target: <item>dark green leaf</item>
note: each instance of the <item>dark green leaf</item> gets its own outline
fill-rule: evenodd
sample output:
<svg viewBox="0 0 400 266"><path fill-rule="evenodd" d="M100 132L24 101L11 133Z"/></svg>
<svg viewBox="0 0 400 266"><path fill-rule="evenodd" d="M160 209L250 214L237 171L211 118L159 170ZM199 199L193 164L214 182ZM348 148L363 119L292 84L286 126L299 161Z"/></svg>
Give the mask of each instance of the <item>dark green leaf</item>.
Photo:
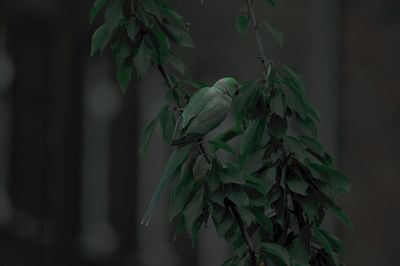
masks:
<svg viewBox="0 0 400 266"><path fill-rule="evenodd" d="M263 0L266 2L271 5L271 6L276 7L276 1L278 0Z"/></svg>
<svg viewBox="0 0 400 266"><path fill-rule="evenodd" d="M135 42L136 37L140 29L140 28L139 24L136 21L132 20L131 20L128 25L126 29L128 37L130 38L132 42Z"/></svg>
<svg viewBox="0 0 400 266"><path fill-rule="evenodd" d="M108 1L109 0L96 0L90 12L90 24L94 23L93 22L93 21L98 14Z"/></svg>
<svg viewBox="0 0 400 266"><path fill-rule="evenodd" d="M267 243L265 242L260 244L261 248L262 251L266 253L266 255L274 261L274 262L284 264L282 265L290 266L291 264L291 260L289 252L283 247L277 244L273 243Z"/></svg>
<svg viewBox="0 0 400 266"><path fill-rule="evenodd" d="M203 201L204 191L203 189L199 189L193 198L187 205L188 206L184 209L183 213L185 220L185 225L188 232L191 236L193 236L195 231L194 232L195 227L194 226L195 222L199 217L202 213L203 209Z"/></svg>
<svg viewBox="0 0 400 266"><path fill-rule="evenodd" d="M285 38L283 33L277 28L268 22L264 20L263 21L263 25L265 25L271 35L272 38L275 43L282 49L285 43Z"/></svg>
<svg viewBox="0 0 400 266"><path fill-rule="evenodd" d="M213 159L212 163L211 168L207 177L207 179L209 186L210 191L212 192L218 189L218 187L220 183L220 177L222 169L222 167L219 162L215 159Z"/></svg>
<svg viewBox="0 0 400 266"><path fill-rule="evenodd" d="M125 93L127 89L127 87L132 77L132 64L129 62L125 62L119 66L117 70L117 79L121 88L122 92Z"/></svg>
<svg viewBox="0 0 400 266"><path fill-rule="evenodd" d="M162 20L161 14L160 12L160 8L158 4L153 0L144 0L146 1L142 1L142 5L145 11L153 15L161 22Z"/></svg>
<svg viewBox="0 0 400 266"><path fill-rule="evenodd" d="M340 192L348 193L350 190L351 185L350 184L349 179L344 175L335 169L327 165L318 164L314 163L309 163L310 168L309 169L313 175L314 178L318 179L327 183L334 187L338 187Z"/></svg>
<svg viewBox="0 0 400 266"><path fill-rule="evenodd" d="M99 53L101 54L105 48L108 44L112 36L112 33L104 23L103 25L98 28L94 33L92 37L91 53L91 57Z"/></svg>
<svg viewBox="0 0 400 266"><path fill-rule="evenodd" d="M230 153L235 154L235 152L233 148L228 144L222 141L216 140L212 140L208 142L210 143L208 144L212 145L212 149L211 149L213 154L214 154L220 149L222 149Z"/></svg>
<svg viewBox="0 0 400 266"><path fill-rule="evenodd" d="M245 35L250 25L250 17L249 19L248 15L241 15L237 17L236 23L236 27L239 32L241 35Z"/></svg>
<svg viewBox="0 0 400 266"><path fill-rule="evenodd" d="M168 57L168 62L175 68L176 68L183 76L185 72L185 66L182 60L174 54L172 53L170 53Z"/></svg>
<svg viewBox="0 0 400 266"><path fill-rule="evenodd" d="M227 184L237 184L241 185L245 184L245 180L242 173L241 173L240 169L233 165L229 165L222 174L221 177L221 182Z"/></svg>
<svg viewBox="0 0 400 266"><path fill-rule="evenodd" d="M168 212L168 216L170 221L175 218L178 214L182 212L186 204L189 200L193 190L195 183L193 182L189 184L188 184L180 189L178 194L171 194L171 197Z"/></svg>
<svg viewBox="0 0 400 266"><path fill-rule="evenodd" d="M283 97L286 97L282 94L277 94L271 99L270 106L272 111L278 115L283 118L285 117L286 106L287 102L286 101Z"/></svg>
<svg viewBox="0 0 400 266"><path fill-rule="evenodd" d="M268 129L270 134L276 139L280 139L283 138L287 131L288 123L287 125L287 120L282 118L277 115L272 115L272 116L268 125Z"/></svg>
<svg viewBox="0 0 400 266"><path fill-rule="evenodd" d="M308 195L308 191L309 185L307 182L300 178L291 178L287 179L287 184L290 190L298 194L303 196L307 196Z"/></svg>
<svg viewBox="0 0 400 266"><path fill-rule="evenodd" d="M289 252L293 261L294 265L309 265L309 262L312 256L312 252L309 245L307 243L307 239L305 233L301 233L300 235L296 237L292 243L289 248Z"/></svg>
<svg viewBox="0 0 400 266"><path fill-rule="evenodd" d="M335 266L339 266L339 260L335 252L334 252L330 242L324 235L320 233L318 229L314 229L313 232L314 232L314 236L317 241L326 252L333 261L335 265Z"/></svg>
<svg viewBox="0 0 400 266"><path fill-rule="evenodd" d="M112 33L124 18L123 11L123 0L111 0L109 5L107 7L105 13L105 23L110 31Z"/></svg>
<svg viewBox="0 0 400 266"><path fill-rule="evenodd" d="M152 63L151 60L151 52L147 46L144 40L142 40L136 55L135 55L133 60L136 68L138 79L142 79L150 67Z"/></svg>
<svg viewBox="0 0 400 266"><path fill-rule="evenodd" d="M350 219L341 209L337 207L332 204L325 204L325 205L327 208L329 210L341 221L350 229L353 229L353 225Z"/></svg>
<svg viewBox="0 0 400 266"><path fill-rule="evenodd" d="M226 192L226 197L229 199L238 206L242 206L245 207L249 205L249 198L241 186L234 185L230 185L232 186L227 187Z"/></svg>
<svg viewBox="0 0 400 266"><path fill-rule="evenodd" d="M202 154L197 157L193 166L193 176L195 180L198 180L205 176L208 170L208 165L204 155Z"/></svg>
<svg viewBox="0 0 400 266"><path fill-rule="evenodd" d="M346 253L346 249L343 244L341 240L335 236L328 232L324 230L320 229L318 229L321 234L323 234L326 239L328 239L335 252L337 252Z"/></svg>
<svg viewBox="0 0 400 266"><path fill-rule="evenodd" d="M168 108L165 112L161 113L159 118L160 120L160 125L162 129L163 134L163 138L166 143L169 144L171 143L172 136L175 126L176 121L175 120L175 115L173 111Z"/></svg>
<svg viewBox="0 0 400 266"><path fill-rule="evenodd" d="M193 43L193 42L189 34L188 33L169 24L161 24L161 27L167 36L174 42L184 47L186 47L190 48L194 46Z"/></svg>
<svg viewBox="0 0 400 266"><path fill-rule="evenodd" d="M253 208L252 211L255 217L258 222L264 229L269 235L272 239L273 233L273 224L270 218L267 217L264 213L265 212L258 210L260 209Z"/></svg>

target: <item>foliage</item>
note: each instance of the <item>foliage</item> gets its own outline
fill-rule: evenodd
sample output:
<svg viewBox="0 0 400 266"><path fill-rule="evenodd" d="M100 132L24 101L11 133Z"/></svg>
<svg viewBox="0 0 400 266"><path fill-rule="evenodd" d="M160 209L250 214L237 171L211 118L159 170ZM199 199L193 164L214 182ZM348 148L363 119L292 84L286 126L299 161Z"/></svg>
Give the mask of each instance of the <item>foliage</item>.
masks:
<svg viewBox="0 0 400 266"><path fill-rule="evenodd" d="M193 43L182 16L164 0L96 0L91 13L91 22L101 10L105 9L105 21L92 35L92 55L102 53L107 46L111 47L117 71L116 76L124 93L134 72L139 80L143 78L150 67L156 67L163 77L168 90L167 103L145 130L140 153L145 152L157 123L161 127L165 142L174 149L144 220L147 224L164 188L172 181L173 185L168 215L171 221L175 221L177 235L185 229L195 243L202 225L213 223L219 235L232 245L234 256L222 265L242 265L342 265L337 254L345 250L339 238L320 228L328 210L347 226L352 227L350 220L335 203L336 196L350 191L349 180L334 167L331 156L325 151L317 139L318 114L305 99L305 90L302 76L294 69L284 64L267 59L260 38L260 26L265 27L271 38L282 48L285 36L275 27L265 20L257 21L251 0L245 1L245 10L237 19L236 26L241 35L246 36L250 28L254 28L261 57L262 75L260 79L241 83L237 91L228 98L216 95L224 93L219 85L232 81L232 88L237 89L233 79L223 79L210 87L185 76L185 65L174 52L175 46L192 47ZM198 129L225 107L234 115L235 125L213 139L204 140L203 136L220 124L226 114L199 134L189 133L189 124ZM168 65L176 69L181 75L168 74L166 69ZM221 160L220 153L229 153L231 159L228 163ZM262 0L274 8L277 0ZM193 95L187 87L194 87L197 91Z"/></svg>

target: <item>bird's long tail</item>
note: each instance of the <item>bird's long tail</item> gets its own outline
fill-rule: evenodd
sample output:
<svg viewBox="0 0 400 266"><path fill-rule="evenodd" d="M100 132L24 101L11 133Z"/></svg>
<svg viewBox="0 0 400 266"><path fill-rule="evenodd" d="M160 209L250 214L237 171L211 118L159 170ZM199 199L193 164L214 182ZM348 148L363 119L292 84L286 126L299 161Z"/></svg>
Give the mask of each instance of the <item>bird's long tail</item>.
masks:
<svg viewBox="0 0 400 266"><path fill-rule="evenodd" d="M158 207L162 194L176 171L187 159L190 151L192 147L192 144L179 147L175 148L170 157L166 165L165 169L157 187L153 194L152 198L143 218L141 223L148 226L152 215L156 208Z"/></svg>

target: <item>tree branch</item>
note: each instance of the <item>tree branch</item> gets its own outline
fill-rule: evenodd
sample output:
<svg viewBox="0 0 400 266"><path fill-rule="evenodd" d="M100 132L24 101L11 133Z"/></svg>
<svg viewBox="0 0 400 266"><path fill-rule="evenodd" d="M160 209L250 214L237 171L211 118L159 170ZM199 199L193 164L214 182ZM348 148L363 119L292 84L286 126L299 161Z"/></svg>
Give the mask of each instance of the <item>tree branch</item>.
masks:
<svg viewBox="0 0 400 266"><path fill-rule="evenodd" d="M267 61L266 53L264 48L258 28L258 24L253 6L253 4L251 0L245 0L246 4L252 23L253 28L255 32L256 39L261 59L260 60L263 70L263 74L266 80L267 83L269 81L268 80L270 72L270 67L271 63L268 59Z"/></svg>
<svg viewBox="0 0 400 266"><path fill-rule="evenodd" d="M257 266L257 261L256 254L254 246L254 244L251 239L249 235L242 219L238 211L236 206L233 202L226 198L225 199L224 201L227 208L230 209L236 220L239 226L242 235L246 243L250 257L250 265L253 266Z"/></svg>

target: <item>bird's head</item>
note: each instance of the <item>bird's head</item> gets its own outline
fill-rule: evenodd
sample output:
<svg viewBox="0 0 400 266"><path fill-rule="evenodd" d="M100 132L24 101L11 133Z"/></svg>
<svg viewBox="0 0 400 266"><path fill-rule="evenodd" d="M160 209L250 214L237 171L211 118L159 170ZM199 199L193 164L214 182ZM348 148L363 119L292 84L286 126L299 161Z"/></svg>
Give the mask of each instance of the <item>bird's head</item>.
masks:
<svg viewBox="0 0 400 266"><path fill-rule="evenodd" d="M234 79L230 77L229 77L218 80L214 85L215 87L219 89L225 94L233 98L238 92L239 87L239 83Z"/></svg>

